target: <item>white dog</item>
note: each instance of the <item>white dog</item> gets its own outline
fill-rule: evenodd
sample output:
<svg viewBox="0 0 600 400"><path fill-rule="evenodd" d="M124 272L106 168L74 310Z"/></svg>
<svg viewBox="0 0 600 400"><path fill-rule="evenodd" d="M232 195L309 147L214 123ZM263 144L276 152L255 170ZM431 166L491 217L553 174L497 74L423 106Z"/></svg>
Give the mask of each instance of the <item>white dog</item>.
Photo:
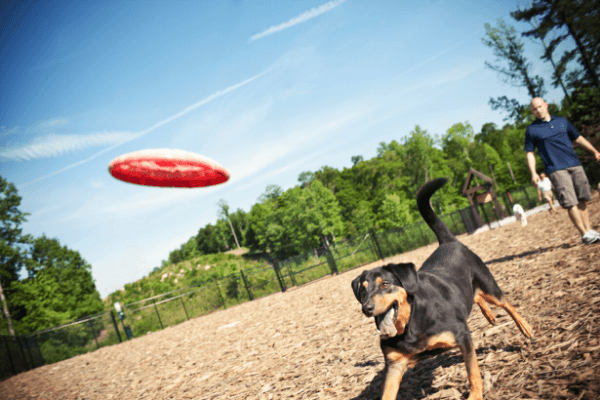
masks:
<svg viewBox="0 0 600 400"><path fill-rule="evenodd" d="M522 226L526 226L527 225L527 221L524 209L522 207L520 204L515 204L513 207L513 212L517 219L517 220L521 222Z"/></svg>

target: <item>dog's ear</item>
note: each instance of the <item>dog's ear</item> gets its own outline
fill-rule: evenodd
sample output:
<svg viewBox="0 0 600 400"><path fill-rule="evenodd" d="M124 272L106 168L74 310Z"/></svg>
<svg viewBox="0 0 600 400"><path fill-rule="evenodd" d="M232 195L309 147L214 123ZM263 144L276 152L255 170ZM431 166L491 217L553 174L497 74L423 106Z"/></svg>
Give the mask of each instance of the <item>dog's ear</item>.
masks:
<svg viewBox="0 0 600 400"><path fill-rule="evenodd" d="M389 264L382 267L386 270L392 273L400 282L406 291L410 294L415 293L418 289L418 279L417 274L414 263L401 263L399 264Z"/></svg>
<svg viewBox="0 0 600 400"><path fill-rule="evenodd" d="M355 296L358 301L361 302L361 299L359 294L361 281L362 274L361 274L352 281L352 288Z"/></svg>

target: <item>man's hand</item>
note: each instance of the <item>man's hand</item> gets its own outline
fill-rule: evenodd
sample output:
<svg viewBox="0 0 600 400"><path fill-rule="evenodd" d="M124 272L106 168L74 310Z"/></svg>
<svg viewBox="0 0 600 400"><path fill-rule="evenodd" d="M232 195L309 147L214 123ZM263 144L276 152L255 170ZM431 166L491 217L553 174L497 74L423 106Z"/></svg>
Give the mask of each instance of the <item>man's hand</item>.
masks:
<svg viewBox="0 0 600 400"><path fill-rule="evenodd" d="M600 152L596 151L595 152L594 156L595 155L596 162L599 162L600 160Z"/></svg>
<svg viewBox="0 0 600 400"><path fill-rule="evenodd" d="M533 173L532 176L532 183L537 186L538 182L541 180L538 174L537 173Z"/></svg>

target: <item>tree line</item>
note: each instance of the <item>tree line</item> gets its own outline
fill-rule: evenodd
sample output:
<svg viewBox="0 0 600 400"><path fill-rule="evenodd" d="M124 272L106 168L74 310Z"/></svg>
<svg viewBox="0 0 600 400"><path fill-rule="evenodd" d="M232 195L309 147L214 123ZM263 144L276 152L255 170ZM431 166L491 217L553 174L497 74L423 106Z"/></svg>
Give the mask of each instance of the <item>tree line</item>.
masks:
<svg viewBox="0 0 600 400"><path fill-rule="evenodd" d="M452 181L434 199L438 212L449 212L468 205L462 189L468 169L472 167L495 179L497 192L507 191L530 182L523 149L525 129L534 119L527 104L502 96L489 100L491 108L506 113L505 124L502 128L487 122L477 134L468 122L458 122L441 135L432 134L417 126L400 141L379 144L376 157L365 161L361 155L351 156L352 166L339 170L325 165L317 171L306 171L299 174L298 185L285 191L277 185L269 185L248 213L240 209L231 214L225 200L219 201L217 221L202 228L181 247L172 251L162 265L191 258L196 255L220 252L243 246L255 252L266 252L277 257L285 257L325 244L333 240L366 232L369 228L386 229L415 221L418 217L414 197L417 190L426 180L447 175ZM485 62L486 67L496 71L505 83L526 89L531 98L544 96L547 92L547 83L543 77L533 74L533 68L526 56L524 38L532 40L544 49L541 59L551 67L551 86L562 89L564 97L560 104L550 104L549 112L553 115L566 116L591 143L598 146L600 125L600 86L598 80L600 60L600 0L536 0L529 6L509 13L514 20L528 23L531 29L521 32L499 19L495 27L486 23L482 43L491 49L495 58L494 62ZM600 176L589 155L579 154L592 182L600 181Z"/></svg>

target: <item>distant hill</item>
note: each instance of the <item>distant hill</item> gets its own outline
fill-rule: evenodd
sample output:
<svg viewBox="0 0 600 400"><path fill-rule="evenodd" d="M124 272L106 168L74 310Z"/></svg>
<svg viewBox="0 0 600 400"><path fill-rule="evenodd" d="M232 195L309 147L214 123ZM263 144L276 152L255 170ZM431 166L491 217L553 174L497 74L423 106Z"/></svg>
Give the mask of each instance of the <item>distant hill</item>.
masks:
<svg viewBox="0 0 600 400"><path fill-rule="evenodd" d="M134 302L189 286L200 285L205 282L264 264L265 260L259 258L255 260L242 256L248 250L243 248L225 253L220 253L204 255L156 269L147 276L135 282L127 284L123 288L112 293L104 300L106 310L112 309L114 302L125 304Z"/></svg>

